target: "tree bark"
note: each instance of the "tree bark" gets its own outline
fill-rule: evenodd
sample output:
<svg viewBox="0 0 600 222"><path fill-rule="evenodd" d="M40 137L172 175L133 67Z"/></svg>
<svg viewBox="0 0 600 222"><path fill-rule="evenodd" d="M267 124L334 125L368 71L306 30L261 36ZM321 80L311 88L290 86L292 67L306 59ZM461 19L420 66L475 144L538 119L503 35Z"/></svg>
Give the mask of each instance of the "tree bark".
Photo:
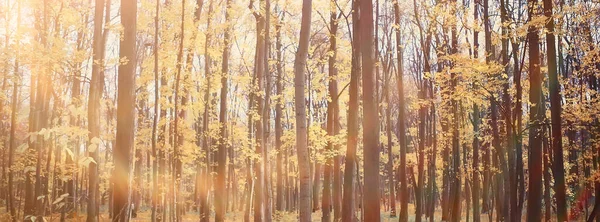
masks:
<svg viewBox="0 0 600 222"><path fill-rule="evenodd" d="M104 0L96 0L95 3L94 28L93 39L93 58L94 62L92 68L92 75L90 85L88 105L88 124L89 136L88 151L90 156L94 161L89 164L88 200L87 207L87 222L93 222L98 221L99 209L98 202L99 194L98 161L99 163L98 149L100 144L95 144L93 141L94 138L100 139L100 104L102 97L104 86L104 76L103 67L104 51L103 32Z"/></svg>
<svg viewBox="0 0 600 222"><path fill-rule="evenodd" d="M361 29L361 33L356 33L361 36L361 52L363 91L363 135L364 157L364 178L366 182L364 185L363 206L364 210L364 218L375 221L380 221L379 162L379 155L380 155L378 143L378 118L375 88L376 83L374 77L375 63L374 58L375 48L374 50L373 8L373 4L372 0L361 0L359 4L360 6L361 17L359 21Z"/></svg>
<svg viewBox="0 0 600 222"><path fill-rule="evenodd" d="M114 187L115 189L113 195L114 202L113 207L113 221L125 222L129 220L130 190L131 150L134 146L135 96L136 44L136 32L137 2L133 0L121 0L121 23L124 29L123 37L120 43L119 58L128 60L127 63L123 63L119 65L118 74L118 92L116 146L113 151L115 168L114 173Z"/></svg>
<svg viewBox="0 0 600 222"><path fill-rule="evenodd" d="M527 37L529 44L529 75L530 89L529 98L531 106L530 112L529 145L530 148L528 166L529 170L529 187L542 187L542 154L541 139L542 137L540 128L543 120L543 115L540 111L543 104L541 100L541 92L542 88L541 83L542 79L540 71L540 67L539 30L533 26L529 26ZM541 217L541 202L542 194L541 189L529 189L527 204L527 221L538 221ZM533 17L537 0L528 0L529 17Z"/></svg>
<svg viewBox="0 0 600 222"><path fill-rule="evenodd" d="M283 86L282 82L283 74L283 65L281 35L281 25L282 21L278 21L276 27L276 44L277 62L276 93L279 97L275 105L275 144L277 152L276 169L276 176L277 180L276 191L277 196L276 199L276 211L283 211L287 206L286 201L284 201L285 196L284 185L285 179L283 173L282 159L284 155L287 151L282 149L282 143L281 139L283 132L282 124L283 104L284 100L281 98L283 93Z"/></svg>
<svg viewBox="0 0 600 222"><path fill-rule="evenodd" d="M329 80L329 84L328 88L331 101L327 103L327 129L328 135L332 137L336 136L337 127L337 115L338 100L337 93L338 95L337 82L337 69L336 65L337 53L337 31L338 27L337 20L337 15L335 7L331 7L330 16L330 33L329 41L330 39L329 51L331 54L328 59ZM331 184L333 175L335 181L335 172L340 170L336 168L333 162L337 160L338 156L334 156L328 157L324 170L324 180L322 202L322 221L327 222L331 221L331 210L332 202L336 201L334 196L332 200ZM335 147L332 141L328 141L327 148L331 154L335 152ZM334 192L336 188L334 182Z"/></svg>
<svg viewBox="0 0 600 222"><path fill-rule="evenodd" d="M230 16L231 0L226 0L226 10L225 15L226 29L224 35L222 59L221 75L220 115L219 113L220 125L220 141L218 149L217 160L218 167L217 172L217 184L215 184L215 204L216 214L215 221L225 221L225 213L227 205L226 198L227 194L225 188L226 171L227 151L227 102L228 86L229 64L229 51L231 34L230 36L231 29Z"/></svg>
<svg viewBox="0 0 600 222"><path fill-rule="evenodd" d="M408 192L406 176L406 159L407 147L406 138L405 109L403 79L403 55L400 28L400 21L401 17L400 12L400 8L398 0L394 1L395 23L398 26L396 32L397 62L398 64L397 81L399 97L398 108L399 110L397 128L398 126L398 138L400 149L399 178L400 188L399 192L400 200L400 208L399 221L404 222L408 221ZM414 5L416 11L416 4L415 6Z"/></svg>
<svg viewBox="0 0 600 222"><path fill-rule="evenodd" d="M298 165L300 173L300 181L299 214L299 221L304 222L311 221L310 201L311 193L310 186L309 161L307 142L306 108L304 92L305 84L305 76L304 71L306 63L308 52L311 23L312 1L310 0L303 0L302 9L302 14L299 44L294 65L294 72L295 76L294 80L295 92L296 129L296 144L298 161Z"/></svg>
<svg viewBox="0 0 600 222"><path fill-rule="evenodd" d="M473 163L472 164L473 171L472 180L472 190L473 212L473 222L480 222L480 210L479 199L480 201L479 190L480 183L479 174L479 155L480 143L479 138L480 113L479 107L477 103L474 103L473 107L472 122L474 134L473 138L472 147L473 151L472 158ZM480 27L475 27L473 37L473 51L474 59L478 61L479 47L479 33L478 28ZM480 0L475 0L474 7L474 16L475 24L478 24L479 20L479 8Z"/></svg>
<svg viewBox="0 0 600 222"><path fill-rule="evenodd" d="M566 199L564 167L563 158L562 136L561 115L561 102L560 85L558 79L556 55L556 51L554 31L553 2L549 0L543 0L544 12L545 17L548 18L545 27L547 31L546 34L546 44L548 60L548 70L550 94L551 112L551 124L553 156L553 168L555 192L557 207L557 220L562 222L567 220L567 206Z"/></svg>
<svg viewBox="0 0 600 222"><path fill-rule="evenodd" d="M255 172L254 193L254 222L262 221L264 217L264 196L265 183L264 166L263 161L266 161L263 154L265 145L264 136L264 127L262 120L264 112L264 97L259 93L254 95L255 101L257 106L258 119L253 119L256 131L255 136L256 143L255 146L255 154L262 158L254 163ZM258 88L258 92L264 90L263 81L265 70L265 35L264 31L265 29L265 15L263 14L262 7L264 7L264 0L260 0L259 3L260 10L254 13L256 20L256 31L257 39L256 45L255 74Z"/></svg>
<svg viewBox="0 0 600 222"><path fill-rule="evenodd" d="M10 127L9 147L8 154L8 160L7 164L8 168L7 195L7 211L9 212L10 222L17 222L17 217L15 204L13 186L14 188L14 173L12 168L14 159L14 155L16 147L16 139L15 137L17 125L18 99L18 95L20 79L19 68L19 53L17 50L15 64L13 76L13 85L11 106ZM17 24L21 23L20 22L20 3L17 3L19 8L17 13L19 18ZM17 40L17 46L19 45Z"/></svg>
<svg viewBox="0 0 600 222"><path fill-rule="evenodd" d="M352 0L352 37L351 41L352 47L352 64L350 76L349 91L348 118L347 117L348 132L344 176L344 184L342 206L342 222L350 222L354 221L355 205L355 193L356 189L355 178L359 176L354 174L357 168L356 152L358 141L358 115L356 111L359 105L358 102L359 78L360 68L360 46L359 41L360 37L359 32L359 26L358 22L359 18L359 4L358 0Z"/></svg>
<svg viewBox="0 0 600 222"><path fill-rule="evenodd" d="M152 130L152 140L151 144L152 148L152 161L153 159L152 168L152 198L151 221L153 222L157 221L158 217L159 195L160 190L158 184L158 172L159 156L157 156L158 147L157 146L157 130L159 118L160 89L159 80L159 54L158 50L159 40L159 26L160 4L160 0L156 0L154 24L155 25L154 34L153 44L154 58L154 71L154 110Z"/></svg>

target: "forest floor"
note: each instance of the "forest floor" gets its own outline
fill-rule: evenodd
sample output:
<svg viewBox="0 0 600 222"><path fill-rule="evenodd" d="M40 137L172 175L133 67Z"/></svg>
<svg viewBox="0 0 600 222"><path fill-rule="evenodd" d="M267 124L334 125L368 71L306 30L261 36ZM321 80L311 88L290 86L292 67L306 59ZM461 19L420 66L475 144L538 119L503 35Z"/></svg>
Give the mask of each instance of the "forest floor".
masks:
<svg viewBox="0 0 600 222"><path fill-rule="evenodd" d="M288 222L297 221L298 212L286 212L282 213L278 212L273 217L273 221L283 221ZM134 218L130 221L139 222L151 221L151 212L149 208L138 213L137 218ZM226 214L226 221L234 222L243 221L244 213L240 211L238 212L230 212ZM193 211L183 215L183 221L187 222L198 221L199 215ZM391 217L389 211L381 212L381 222L388 222L397 221L399 217ZM74 216L74 217L66 220L70 222L86 222L86 217L85 212ZM8 214L5 207L0 207L0 221L8 221ZM50 222L60 222L60 214L57 213L45 218L45 221ZM312 221L316 222L321 221L322 211L317 211L312 214ZM103 212L100 216L100 222L110 222L109 214ZM489 221L489 214L481 214L481 221ZM435 216L436 219L441 218L441 211L436 209ZM409 213L409 221L415 221L414 213L413 214ZM462 221L466 221L466 212L462 212ZM414 212L414 208L411 203L409 206L409 212ZM472 212L468 212L470 213L469 221L472 221ZM210 218L214 220L214 211ZM424 216L422 221L428 221ZM361 216L359 212L357 216Z"/></svg>

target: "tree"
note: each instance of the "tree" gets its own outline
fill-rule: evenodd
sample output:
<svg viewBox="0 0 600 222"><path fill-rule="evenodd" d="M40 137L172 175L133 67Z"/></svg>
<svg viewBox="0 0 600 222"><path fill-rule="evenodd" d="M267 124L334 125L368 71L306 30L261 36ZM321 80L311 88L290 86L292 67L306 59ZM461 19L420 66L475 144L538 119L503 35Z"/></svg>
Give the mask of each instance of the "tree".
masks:
<svg viewBox="0 0 600 222"><path fill-rule="evenodd" d="M349 222L354 221L355 201L354 197L356 189L355 184L355 178L359 176L354 174L357 170L357 156L356 156L358 140L358 113L357 115L358 106L359 74L361 69L360 64L360 45L359 41L360 37L359 32L359 4L358 0L352 0L352 37L351 41L352 45L352 61L349 88L349 99L347 125L348 128L346 156L344 175L344 183L342 205L342 222Z"/></svg>
<svg viewBox="0 0 600 222"><path fill-rule="evenodd" d="M527 36L529 44L529 80L530 84L529 101L531 105L529 116L530 116L529 137L529 158L528 162L529 174L529 187L542 187L542 145L541 140L543 136L541 133L541 124L543 121L543 115L540 111L543 104L541 94L542 88L541 84L542 80L540 68L539 30L534 26L529 26ZM541 217L541 202L542 194L541 189L529 189L529 193L527 201L527 221L538 221ZM532 18L536 13L534 8L538 0L529 0L528 5L529 17Z"/></svg>
<svg viewBox="0 0 600 222"><path fill-rule="evenodd" d="M567 220L567 205L566 200L563 156L562 137L561 114L561 102L560 85L558 79L555 42L554 29L553 6L553 2L549 0L543 0L544 12L544 16L548 18L545 27L547 30L546 35L546 39L548 62L548 70L550 94L551 112L552 151L554 159L553 160L553 171L554 176L557 207L557 221L563 221Z"/></svg>
<svg viewBox="0 0 600 222"><path fill-rule="evenodd" d="M300 212L299 221L304 222L311 221L311 217L310 200L311 194L309 166L309 160L307 142L306 108L304 92L305 84L305 76L304 71L308 53L310 29L311 28L312 0L303 0L302 7L302 14L299 44L294 65L295 106L296 118L296 143L300 182L299 211Z"/></svg>
<svg viewBox="0 0 600 222"><path fill-rule="evenodd" d="M330 41L329 50L331 54L328 59L329 83L328 90L331 101L328 101L327 108L327 132L329 137L331 138L335 136L338 129L337 122L338 93L337 86L337 69L336 65L337 53L337 49L336 42L338 25L337 24L337 14L335 8L331 7L330 15L329 40ZM324 177L322 201L322 221L331 221L331 206L336 199L332 197L331 187L332 181L332 176L336 177L333 174L339 170L339 164L337 168L333 162L337 160L337 155L333 156L327 156L327 158L324 169ZM327 148L331 153L335 152L333 141L328 141Z"/></svg>
<svg viewBox="0 0 600 222"><path fill-rule="evenodd" d="M152 167L152 192L152 204L151 221L156 222L158 218L159 197L158 174L158 167L159 161L157 141L157 132L159 117L160 90L159 79L159 55L158 51L159 39L159 26L160 4L160 0L156 0L154 24L154 37L153 42L154 64L153 70L154 74L154 111L152 129L152 140L151 144L152 148L152 154L153 160Z"/></svg>
<svg viewBox="0 0 600 222"><path fill-rule="evenodd" d="M231 27L230 22L231 0L227 0L226 4L225 21L227 26L224 35L222 59L221 76L220 114L219 112L220 126L220 140L218 149L217 160L218 167L217 172L217 181L215 195L216 221L225 221L225 214L227 203L225 202L227 194L225 192L225 178L226 172L227 150L227 102L228 86L229 64L230 31Z"/></svg>
<svg viewBox="0 0 600 222"><path fill-rule="evenodd" d="M264 135L265 136L262 118L265 118L264 113L265 98L262 97L260 93L264 88L263 76L265 73L265 32L265 15L262 10L265 5L265 0L259 0L259 6L260 10L253 12L256 22L256 52L254 64L255 65L254 74L256 79L256 83L258 91L253 97L256 103L258 119L252 119L255 129L255 139L256 143L255 151L256 155L261 156L260 161L256 161L254 164L255 171L254 192L254 221L262 221L264 217L264 192L265 184L264 165L261 161L267 161L264 159L265 145Z"/></svg>
<svg viewBox="0 0 600 222"><path fill-rule="evenodd" d="M89 179L88 188L89 192L88 201L87 222L93 222L98 220L99 213L98 212L99 208L98 203L99 196L98 163L99 161L98 150L100 135L100 100L101 102L104 86L104 73L103 69L104 49L103 32L104 0L96 0L95 3L93 49L94 57L93 55L94 62L92 68L92 75L90 84L90 88L88 100L88 119L89 139L88 152L90 153L90 157L94 160L89 166Z"/></svg>
<svg viewBox="0 0 600 222"><path fill-rule="evenodd" d="M473 151L472 158L473 159L472 164L473 171L472 176L472 189L473 211L473 222L480 222L479 188L480 184L479 173L479 155L480 143L479 138L480 112L478 104L474 102L473 106L472 123L475 136L473 137L472 146ZM474 28L473 41L473 51L474 59L478 60L479 48L479 32L477 28ZM479 7L480 1L476 0L474 4L474 19L476 25L479 21Z"/></svg>
<svg viewBox="0 0 600 222"><path fill-rule="evenodd" d="M183 134L181 131L182 127L178 124L180 119L185 119L185 109L180 109L180 95L181 97L181 106L186 106L186 88L181 86L182 72L184 72L183 61L183 56L185 33L185 0L182 0L181 13L181 30L179 34L179 43L177 56L176 73L174 97L174 103L173 146L173 158L172 162L173 180L171 184L172 200L172 208L171 212L175 214L175 221L181 221L181 203L179 203L181 183L182 178L182 157L180 149L183 143Z"/></svg>
<svg viewBox="0 0 600 222"><path fill-rule="evenodd" d="M400 210L399 221L404 222L408 221L408 192L406 176L406 154L407 150L406 141L405 110L403 79L403 68L402 64L403 56L401 42L400 21L401 17L400 12L400 8L398 0L394 1L395 23L398 26L396 32L396 42L398 66L397 80L399 97L398 106L398 125L397 123L398 131L398 137L400 148L399 180L400 186L399 194L400 198ZM418 15L415 9L415 16L419 16Z"/></svg>
<svg viewBox="0 0 600 222"><path fill-rule="evenodd" d="M118 75L118 81L119 85L118 90L116 145L113 152L115 169L113 177L115 178L114 182L113 205L113 221L120 221L125 222L129 220L130 194L130 185L129 181L130 173L131 151L133 147L135 118L135 86L136 54L136 37L137 1L131 0L123 0L121 3L121 23L123 27L123 37L120 43L119 58L128 62L119 64Z"/></svg>
<svg viewBox="0 0 600 222"><path fill-rule="evenodd" d="M359 34L361 37L361 53L363 89L363 135L364 157L364 167L365 181L369 181L364 184L363 206L364 208L364 218L375 221L380 221L380 206L379 202L380 198L379 185L379 158L378 131L376 128L378 125L378 117L376 100L375 96L374 67L375 69L374 52L373 15L373 5L372 0L360 0L360 12L361 17L359 21L361 30Z"/></svg>
<svg viewBox="0 0 600 222"><path fill-rule="evenodd" d="M276 195L277 193L276 202L276 210L281 211L288 207L288 206L284 200L286 197L284 189L284 182L286 186L289 184L285 183L287 175L284 180L283 165L283 161L284 152L287 157L287 150L282 149L282 143L281 139L283 132L282 123L283 107L282 103L285 102L281 98L283 91L282 79L283 77L283 66L282 53L281 32L282 26L281 28L282 19L277 21L276 28L276 46L277 62L276 91L276 95L281 97L275 102L275 149L277 150L276 171L277 176L276 183Z"/></svg>
<svg viewBox="0 0 600 222"><path fill-rule="evenodd" d="M16 119L18 110L17 109L18 95L20 79L19 60L19 53L17 50L15 64L14 71L12 95L11 105L10 128L9 148L8 155L8 160L7 165L12 167L14 160L14 155L16 147L15 134L16 133L17 121ZM13 196L14 178L14 174L13 170L9 168L8 172L7 191L7 209L10 215L10 221L15 222L17 221L17 217L15 203ZM20 6L19 4L18 19L17 24L20 24ZM17 42L17 49L19 44Z"/></svg>

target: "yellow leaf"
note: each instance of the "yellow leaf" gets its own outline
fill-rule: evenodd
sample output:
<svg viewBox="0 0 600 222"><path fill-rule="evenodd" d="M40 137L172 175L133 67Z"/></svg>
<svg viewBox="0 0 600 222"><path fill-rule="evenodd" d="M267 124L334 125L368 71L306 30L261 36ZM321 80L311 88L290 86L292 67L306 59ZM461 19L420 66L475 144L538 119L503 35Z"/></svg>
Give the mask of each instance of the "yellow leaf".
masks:
<svg viewBox="0 0 600 222"><path fill-rule="evenodd" d="M95 143L91 143L93 144L90 144L88 148L88 152L93 153L91 152L95 152L97 148L97 144Z"/></svg>

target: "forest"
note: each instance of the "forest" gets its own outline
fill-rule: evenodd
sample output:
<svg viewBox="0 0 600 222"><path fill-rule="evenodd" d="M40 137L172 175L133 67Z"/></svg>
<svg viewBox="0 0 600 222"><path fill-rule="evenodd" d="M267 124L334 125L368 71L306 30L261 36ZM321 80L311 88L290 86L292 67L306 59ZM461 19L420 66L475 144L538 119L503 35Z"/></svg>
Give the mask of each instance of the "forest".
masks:
<svg viewBox="0 0 600 222"><path fill-rule="evenodd" d="M0 221L85 221L89 222L110 221L202 221L318 221L328 222L413 221L513 221L600 221L600 2L591 0L42 0L1 0L0 13Z"/></svg>

